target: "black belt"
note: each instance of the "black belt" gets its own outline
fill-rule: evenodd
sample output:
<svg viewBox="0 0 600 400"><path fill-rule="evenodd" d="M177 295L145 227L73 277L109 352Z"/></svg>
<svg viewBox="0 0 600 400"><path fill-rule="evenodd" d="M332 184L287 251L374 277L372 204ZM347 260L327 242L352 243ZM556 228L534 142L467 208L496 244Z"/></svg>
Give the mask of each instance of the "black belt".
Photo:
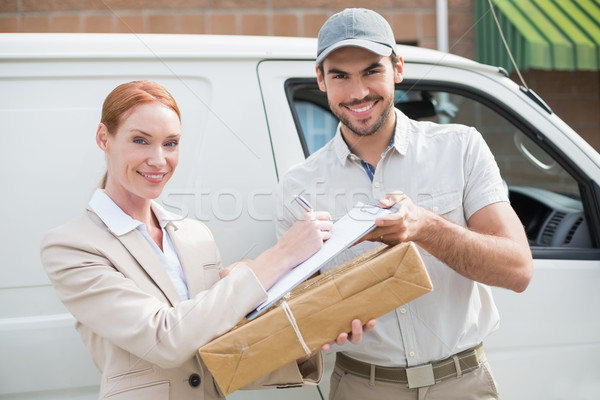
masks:
<svg viewBox="0 0 600 400"><path fill-rule="evenodd" d="M336 365L344 371L348 373L369 379L372 377L372 368L374 367L373 378L378 381L408 384L409 388L428 386L458 376L459 371L462 374L478 369L484 356L483 345L480 344L472 348L461 352L455 355L443 360L429 364L406 368L400 367L386 367L374 365L356 360L347 356L342 353L336 353ZM456 366L457 362L460 367L458 372Z"/></svg>

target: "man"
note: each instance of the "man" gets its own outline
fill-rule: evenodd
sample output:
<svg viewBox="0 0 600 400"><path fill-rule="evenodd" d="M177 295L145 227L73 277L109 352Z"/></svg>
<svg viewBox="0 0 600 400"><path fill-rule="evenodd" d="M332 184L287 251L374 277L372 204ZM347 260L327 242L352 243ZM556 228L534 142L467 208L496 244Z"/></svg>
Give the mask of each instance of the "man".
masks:
<svg viewBox="0 0 600 400"><path fill-rule="evenodd" d="M281 180L278 205L278 233L284 232L296 219L293 203L294 195L301 194L310 201L315 209L329 211L335 221L343 216L356 201L379 201L383 207L397 206L400 210L376 221L377 227L359 243L332 262L329 268L383 243L391 245L412 240L417 245L433 282L433 291L379 318L376 327L364 336L361 344L352 348L340 347L331 381L330 399L468 399L497 398L498 394L481 343L498 326L499 318L489 286L498 286L521 292L527 287L532 275L532 258L522 224L509 204L506 191L491 152L476 129L458 125L441 125L411 120L394 107L394 84L402 82L403 62L398 54L391 26L378 13L364 9L347 9L329 18L319 33L316 71L320 90L327 93L330 108L340 121L336 137L301 164L292 168Z"/></svg>

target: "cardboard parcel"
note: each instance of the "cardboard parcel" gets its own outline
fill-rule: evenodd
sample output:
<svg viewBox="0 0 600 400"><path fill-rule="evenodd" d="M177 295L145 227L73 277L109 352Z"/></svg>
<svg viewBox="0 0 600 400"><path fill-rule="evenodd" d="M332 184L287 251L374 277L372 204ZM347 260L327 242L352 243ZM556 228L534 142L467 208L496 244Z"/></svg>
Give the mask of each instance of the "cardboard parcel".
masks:
<svg viewBox="0 0 600 400"><path fill-rule="evenodd" d="M308 349L312 351L333 340L339 333L351 330L351 321L357 317L364 322L382 315L432 290L432 284L414 243L404 243L392 247L383 245L297 286L290 294L253 320L244 320L230 331L200 348L198 352L225 396L261 377L305 355Z"/></svg>

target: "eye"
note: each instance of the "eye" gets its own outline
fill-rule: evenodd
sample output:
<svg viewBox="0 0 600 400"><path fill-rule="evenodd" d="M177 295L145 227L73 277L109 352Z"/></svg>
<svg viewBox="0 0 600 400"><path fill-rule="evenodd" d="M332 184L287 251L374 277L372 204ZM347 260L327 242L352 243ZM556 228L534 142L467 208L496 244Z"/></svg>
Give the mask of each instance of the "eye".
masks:
<svg viewBox="0 0 600 400"><path fill-rule="evenodd" d="M166 143L165 142L165 147L174 147L178 146L178 142L177 140L173 140L171 141L170 141Z"/></svg>
<svg viewBox="0 0 600 400"><path fill-rule="evenodd" d="M133 141L133 143L140 144L147 144L146 140L145 140L142 138L134 138Z"/></svg>

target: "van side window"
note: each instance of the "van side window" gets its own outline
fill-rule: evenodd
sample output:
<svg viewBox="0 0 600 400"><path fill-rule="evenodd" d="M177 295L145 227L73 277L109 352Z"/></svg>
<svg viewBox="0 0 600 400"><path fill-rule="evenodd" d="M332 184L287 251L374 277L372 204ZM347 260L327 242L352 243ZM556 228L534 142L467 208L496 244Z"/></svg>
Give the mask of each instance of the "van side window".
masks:
<svg viewBox="0 0 600 400"><path fill-rule="evenodd" d="M337 128L338 120L329 110L308 101L299 100L294 103L296 112L303 128L303 132L307 132L304 138L309 154L313 153L317 150L325 145L335 134Z"/></svg>

